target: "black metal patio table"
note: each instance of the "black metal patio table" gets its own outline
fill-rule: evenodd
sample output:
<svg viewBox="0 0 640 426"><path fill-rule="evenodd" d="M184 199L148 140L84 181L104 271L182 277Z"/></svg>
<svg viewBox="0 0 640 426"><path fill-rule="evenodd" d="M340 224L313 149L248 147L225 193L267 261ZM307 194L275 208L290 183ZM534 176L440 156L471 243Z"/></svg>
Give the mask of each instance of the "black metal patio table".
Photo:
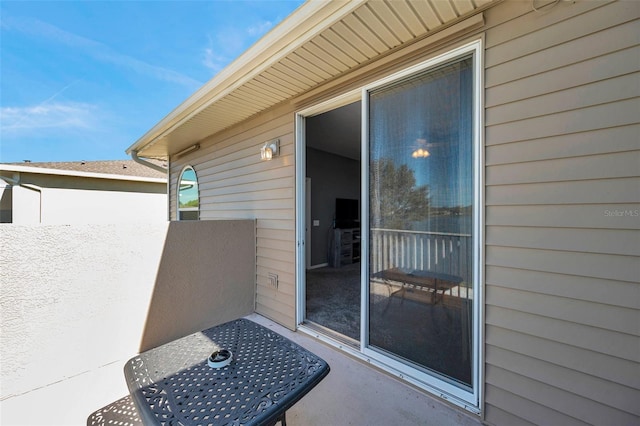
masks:
<svg viewBox="0 0 640 426"><path fill-rule="evenodd" d="M324 378L329 373L329 366L324 360L274 331L247 319L238 319L176 340L140 354L127 362L124 371L128 387L144 425L272 425L279 421L286 425L285 412ZM226 349L232 353L231 363L220 368L209 366L208 359L213 353Z"/></svg>

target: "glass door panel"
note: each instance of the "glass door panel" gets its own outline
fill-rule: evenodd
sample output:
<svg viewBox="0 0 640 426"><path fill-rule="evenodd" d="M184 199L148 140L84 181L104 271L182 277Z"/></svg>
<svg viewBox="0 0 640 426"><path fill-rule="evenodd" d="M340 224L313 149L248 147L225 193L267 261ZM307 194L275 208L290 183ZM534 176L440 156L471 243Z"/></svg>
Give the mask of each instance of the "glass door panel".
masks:
<svg viewBox="0 0 640 426"><path fill-rule="evenodd" d="M436 68L421 72L368 92L369 196L368 347L462 388L473 388L473 341L472 322L474 206L473 111L473 57L469 56Z"/></svg>

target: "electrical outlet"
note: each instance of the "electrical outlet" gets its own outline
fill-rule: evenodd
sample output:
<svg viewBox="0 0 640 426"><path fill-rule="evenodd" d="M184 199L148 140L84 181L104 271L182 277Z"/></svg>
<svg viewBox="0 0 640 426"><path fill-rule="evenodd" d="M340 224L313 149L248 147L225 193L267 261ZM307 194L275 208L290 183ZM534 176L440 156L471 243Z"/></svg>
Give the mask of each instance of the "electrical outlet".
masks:
<svg viewBox="0 0 640 426"><path fill-rule="evenodd" d="M277 289L278 287L278 275L273 273L268 273L268 277L269 283L270 286Z"/></svg>
<svg viewBox="0 0 640 426"><path fill-rule="evenodd" d="M320 226L320 221L318 220L313 220L313 226L316 227Z"/></svg>

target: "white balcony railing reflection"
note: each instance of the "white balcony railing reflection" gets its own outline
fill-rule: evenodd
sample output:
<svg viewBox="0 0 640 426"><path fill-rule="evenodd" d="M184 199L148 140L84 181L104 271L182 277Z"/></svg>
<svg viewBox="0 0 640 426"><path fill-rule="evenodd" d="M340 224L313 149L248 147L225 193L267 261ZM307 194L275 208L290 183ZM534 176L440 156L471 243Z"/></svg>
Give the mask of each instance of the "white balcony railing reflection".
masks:
<svg viewBox="0 0 640 426"><path fill-rule="evenodd" d="M455 276L462 279L460 286L450 292L457 297L472 298L469 289L471 284L473 251L471 234L445 233L376 228L372 228L370 233L371 247L370 271L372 276L379 272L396 268L411 270L424 271Z"/></svg>

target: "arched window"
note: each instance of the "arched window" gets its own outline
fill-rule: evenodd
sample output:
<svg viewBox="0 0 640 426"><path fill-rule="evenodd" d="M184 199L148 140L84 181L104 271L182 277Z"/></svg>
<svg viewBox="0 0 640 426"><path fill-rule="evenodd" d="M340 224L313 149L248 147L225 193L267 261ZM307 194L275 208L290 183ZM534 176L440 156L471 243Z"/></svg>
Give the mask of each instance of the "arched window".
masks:
<svg viewBox="0 0 640 426"><path fill-rule="evenodd" d="M178 183L178 220L199 220L199 196L197 176L195 170L190 166L186 166L181 173Z"/></svg>

